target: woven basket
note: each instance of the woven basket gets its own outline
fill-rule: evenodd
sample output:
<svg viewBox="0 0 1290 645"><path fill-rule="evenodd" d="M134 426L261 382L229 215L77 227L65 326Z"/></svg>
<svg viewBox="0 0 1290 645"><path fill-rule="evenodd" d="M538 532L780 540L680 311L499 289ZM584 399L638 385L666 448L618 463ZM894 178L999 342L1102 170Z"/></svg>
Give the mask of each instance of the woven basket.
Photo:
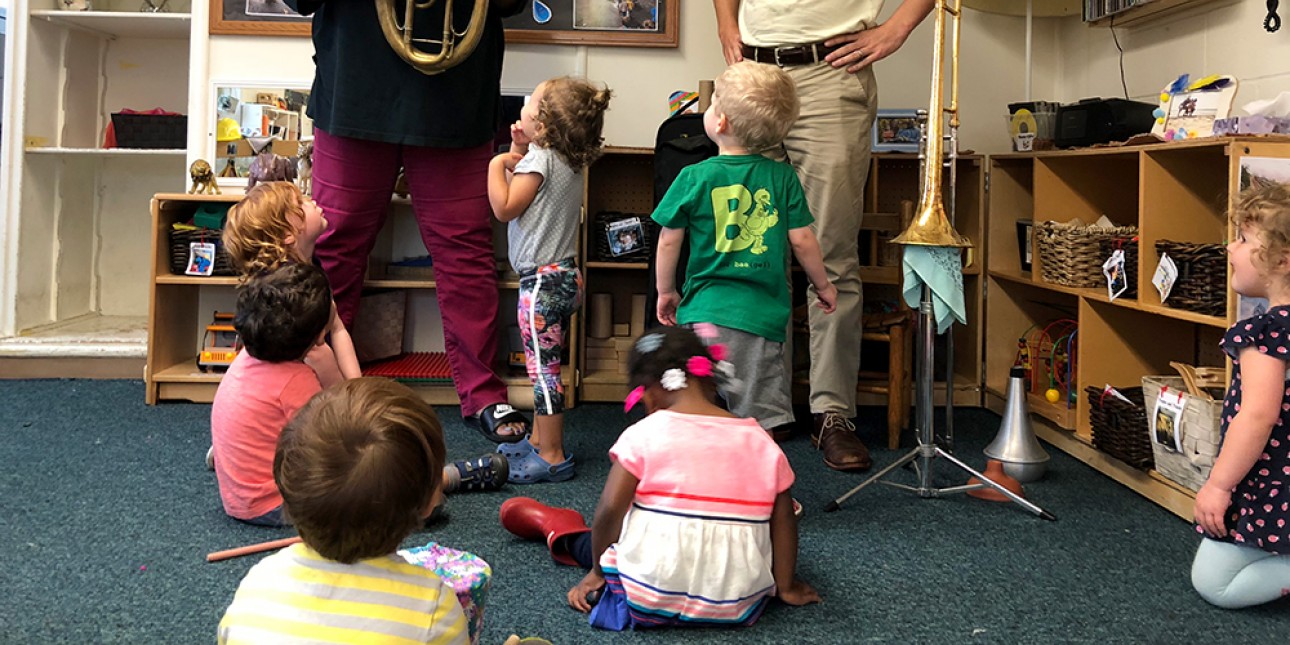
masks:
<svg viewBox="0 0 1290 645"><path fill-rule="evenodd" d="M1085 390L1090 406L1090 419L1093 445L1099 450L1133 467L1144 471L1153 468L1154 462L1142 387L1116 388L1120 393L1133 402L1128 403L1112 395L1104 395L1102 389L1095 386L1089 386Z"/></svg>
<svg viewBox="0 0 1290 645"><path fill-rule="evenodd" d="M1168 254L1177 267L1178 275L1167 300L1163 303L1167 306L1212 316L1226 316L1227 292L1226 250L1223 244L1203 244L1160 240L1155 243L1157 255Z"/></svg>
<svg viewBox="0 0 1290 645"><path fill-rule="evenodd" d="M1039 224L1035 230L1041 267L1041 278L1046 282L1073 287L1092 287L1105 286L1106 281L1102 271L1102 265L1106 258L1102 256L1101 241L1119 238L1131 238L1137 235L1137 227L1130 226L1103 227L1076 222L1062 223L1047 221Z"/></svg>
<svg viewBox="0 0 1290 645"><path fill-rule="evenodd" d="M1221 442L1221 416L1223 399L1209 400L1187 393L1184 379L1172 376L1143 376L1144 406L1149 415L1154 412L1161 388L1167 387L1172 391L1183 391L1186 402L1180 429L1183 452L1174 451L1155 441L1151 442L1156 471L1165 477L1193 491L1198 491L1208 478L1217 456Z"/></svg>
<svg viewBox="0 0 1290 645"><path fill-rule="evenodd" d="M1126 290L1118 297L1128 299L1136 299L1138 294L1137 290L1138 282L1138 244L1134 242L1132 237L1117 237L1104 239L1099 242L1100 257L1103 263L1109 258L1116 249L1124 251L1125 263ZM1105 275L1097 286L1105 286Z"/></svg>
<svg viewBox="0 0 1290 645"><path fill-rule="evenodd" d="M406 291L400 289L368 293L361 297L360 306L351 329L352 342L359 362L364 364L400 355L403 351L404 332L406 308Z"/></svg>
<svg viewBox="0 0 1290 645"><path fill-rule="evenodd" d="M237 274L231 265L229 258L221 239L222 230L215 229L177 230L172 228L169 232L170 238L170 268L172 273L178 275L185 275L191 252L190 244L194 242L206 242L213 243L216 249L215 262L211 276L233 276Z"/></svg>
<svg viewBox="0 0 1290 645"><path fill-rule="evenodd" d="M596 261L607 262L646 262L651 255L653 246L658 234L659 226L646 214L638 214L613 211L597 212L593 219L590 233L592 239L591 243ZM608 234L610 226L616 222L627 220L632 218L639 218L643 238L635 250L614 256Z"/></svg>

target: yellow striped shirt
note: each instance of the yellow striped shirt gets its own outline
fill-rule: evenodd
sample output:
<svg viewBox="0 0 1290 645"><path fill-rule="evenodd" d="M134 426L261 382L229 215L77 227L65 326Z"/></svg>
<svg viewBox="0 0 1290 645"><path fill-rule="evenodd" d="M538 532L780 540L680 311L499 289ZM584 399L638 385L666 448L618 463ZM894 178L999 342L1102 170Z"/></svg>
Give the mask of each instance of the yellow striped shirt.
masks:
<svg viewBox="0 0 1290 645"><path fill-rule="evenodd" d="M394 554L347 565L326 559L301 543L264 558L247 573L218 627L218 639L220 644L261 643L287 644L324 643L367 643L459 645L469 643L465 617L453 588L431 571L408 563Z"/></svg>

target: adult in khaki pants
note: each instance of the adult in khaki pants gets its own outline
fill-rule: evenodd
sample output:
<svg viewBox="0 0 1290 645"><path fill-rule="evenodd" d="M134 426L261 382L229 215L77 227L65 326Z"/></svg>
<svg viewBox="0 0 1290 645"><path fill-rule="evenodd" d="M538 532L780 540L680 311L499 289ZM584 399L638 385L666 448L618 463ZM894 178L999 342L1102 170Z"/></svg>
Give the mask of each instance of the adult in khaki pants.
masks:
<svg viewBox="0 0 1290 645"><path fill-rule="evenodd" d="M904 0L887 22L876 23L884 0L714 0L720 39L727 64L746 59L782 67L796 82L801 104L800 115L784 142L783 152L796 169L805 190L829 278L838 288L837 310L831 316L810 308L810 408L814 417L813 441L822 451L825 464L837 470L866 470L872 465L868 451L855 434L854 417L861 334L862 294L857 244L871 150L871 127L877 108L877 89L871 65L895 52L934 6L934 0Z"/></svg>

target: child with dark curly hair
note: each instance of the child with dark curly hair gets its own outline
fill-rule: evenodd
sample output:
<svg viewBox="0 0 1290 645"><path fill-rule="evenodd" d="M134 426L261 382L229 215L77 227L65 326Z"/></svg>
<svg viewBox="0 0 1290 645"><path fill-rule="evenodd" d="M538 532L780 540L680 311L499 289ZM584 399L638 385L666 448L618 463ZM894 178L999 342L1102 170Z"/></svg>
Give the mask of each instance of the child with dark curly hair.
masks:
<svg viewBox="0 0 1290 645"><path fill-rule="evenodd" d="M575 259L582 202L583 170L601 155L603 119L612 92L581 79L562 77L540 83L522 110L520 120L511 126L512 144L510 151L496 156L489 166L488 187L490 203L497 220L508 223L509 256L512 267L520 276L517 313L528 373L534 385L535 417L531 436L505 435L488 437L503 444L497 450L511 460L509 482L520 484L563 481L574 476L574 458L563 450L564 391L559 371L570 317L582 301L582 277Z"/></svg>
<svg viewBox="0 0 1290 645"><path fill-rule="evenodd" d="M749 625L757 620L772 595L793 606L820 601L817 591L795 576L798 553L798 525L790 492L795 476L783 452L754 419L740 418L716 405L717 389L730 378L722 344L706 346L694 330L665 326L638 338L631 352L629 372L632 391L625 402L628 409L643 401L649 416L625 430L609 452L612 465L590 529L576 510L550 507L523 496L505 501L499 512L504 528L522 538L544 540L555 561L591 569L566 595L570 606L590 614L591 625L611 630L664 626ZM699 331L715 338L716 330L706 324ZM696 450L694 446L720 446L711 450Z"/></svg>
<svg viewBox="0 0 1290 645"><path fill-rule="evenodd" d="M274 481L272 470L274 452L280 433L299 408L322 389L318 374L303 360L311 349L322 342L334 311L329 283L321 269L310 264L288 263L252 276L239 290L234 325L244 345L221 380L211 408L212 458L224 511L233 518L255 525L283 526L282 497Z"/></svg>

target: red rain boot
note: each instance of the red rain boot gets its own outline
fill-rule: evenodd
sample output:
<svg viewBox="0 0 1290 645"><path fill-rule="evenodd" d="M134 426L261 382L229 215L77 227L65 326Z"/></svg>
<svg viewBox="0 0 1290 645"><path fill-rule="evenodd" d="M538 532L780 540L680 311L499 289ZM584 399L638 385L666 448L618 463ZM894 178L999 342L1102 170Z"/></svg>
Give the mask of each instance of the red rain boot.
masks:
<svg viewBox="0 0 1290 645"><path fill-rule="evenodd" d="M573 566L578 564L564 547L561 538L568 537L590 531L582 515L574 509L550 507L528 497L515 497L503 502L499 512L499 517L504 528L519 537L530 540L545 540L553 558L558 563Z"/></svg>

